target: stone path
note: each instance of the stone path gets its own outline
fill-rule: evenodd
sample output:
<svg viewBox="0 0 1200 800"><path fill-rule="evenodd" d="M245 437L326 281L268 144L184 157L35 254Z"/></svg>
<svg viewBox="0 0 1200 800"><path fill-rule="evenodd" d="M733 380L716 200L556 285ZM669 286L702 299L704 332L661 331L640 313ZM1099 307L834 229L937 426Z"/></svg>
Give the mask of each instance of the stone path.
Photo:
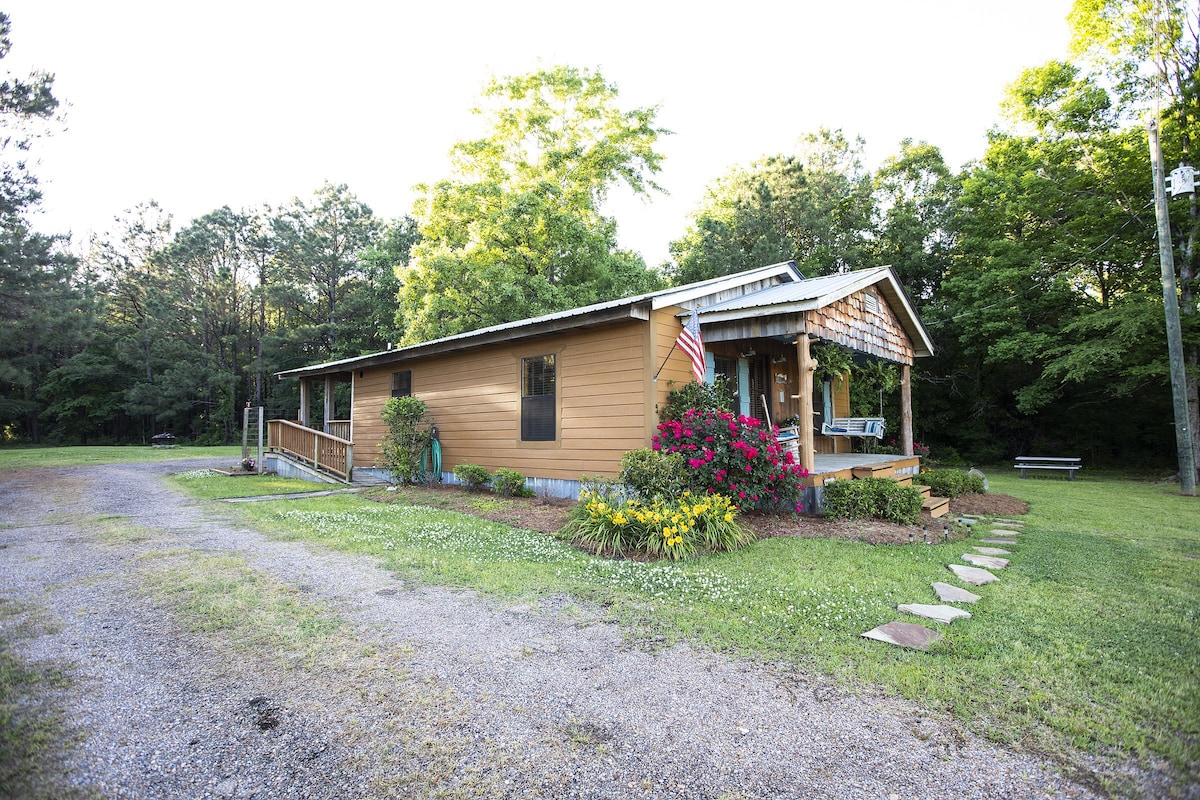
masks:
<svg viewBox="0 0 1200 800"><path fill-rule="evenodd" d="M942 605L920 603L902 604L897 607L899 611L944 624L972 618L970 613L949 603L977 603L983 598L964 588L943 582L934 582L932 587ZM946 566L960 581L975 586L983 586L1001 580L993 573L1008 566L1011 559L1000 557L1012 555L1012 551L997 547L972 546L973 552L962 554L961 559L969 565L951 563ZM917 623L894 621L865 632L863 637L907 648L926 650L941 638L941 633ZM972 535L981 530L993 534L978 541L989 544L1016 545L1023 528L1022 521L1004 518L986 518L965 515L957 520L966 526Z"/></svg>

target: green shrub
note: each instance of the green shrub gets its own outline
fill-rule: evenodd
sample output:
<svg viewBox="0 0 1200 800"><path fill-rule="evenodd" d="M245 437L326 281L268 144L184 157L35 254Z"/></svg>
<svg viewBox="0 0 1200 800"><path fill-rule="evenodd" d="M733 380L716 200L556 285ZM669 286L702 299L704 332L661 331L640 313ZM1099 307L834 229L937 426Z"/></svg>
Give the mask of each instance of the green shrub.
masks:
<svg viewBox="0 0 1200 800"><path fill-rule="evenodd" d="M693 409L685 412L681 420L671 420L659 424L657 433L652 438L652 448L659 451L680 454L687 466L684 475L687 487L696 494L720 493L729 496L743 507L802 512L801 479L809 473L795 459L794 455L778 442L778 430L765 428L759 420L726 412L701 411Z"/></svg>
<svg viewBox="0 0 1200 800"><path fill-rule="evenodd" d="M919 478L922 484L929 486L932 494L939 497L953 498L968 493L985 493L982 477L970 475L967 471L952 469L934 469L921 472Z"/></svg>
<svg viewBox="0 0 1200 800"><path fill-rule="evenodd" d="M474 464L460 464L454 468L453 472L457 479L470 490L476 490L483 486L492 480L492 476L484 467Z"/></svg>
<svg viewBox="0 0 1200 800"><path fill-rule="evenodd" d="M562 535L576 543L589 546L599 555L622 555L629 550L676 560L689 557L700 551L729 551L746 544L752 537L736 520L737 508L729 498L722 495L695 496L686 491L674 499L658 498L649 502L636 499L609 501L583 493L570 521L562 530Z"/></svg>
<svg viewBox="0 0 1200 800"><path fill-rule="evenodd" d="M712 384L691 381L679 389L670 388L665 404L660 409L660 422L674 421L682 420L689 410L708 411L716 412L723 411L730 412L734 406L736 391L733 382L726 378L721 377L715 379Z"/></svg>
<svg viewBox="0 0 1200 800"><path fill-rule="evenodd" d="M669 498L681 494L686 485L685 476L685 463L682 455L645 448L640 448L625 453L621 461L620 481L631 490L634 495L644 500L651 500L657 497Z"/></svg>
<svg viewBox="0 0 1200 800"><path fill-rule="evenodd" d="M901 524L915 524L919 518L923 500L919 490L912 486L902 486L888 478L865 478L854 480L838 480L824 487L824 510L828 517L851 519L878 518Z"/></svg>
<svg viewBox="0 0 1200 800"><path fill-rule="evenodd" d="M380 415L387 426L380 448L383 465L401 482L418 483L424 476L422 465L423 457L432 440L431 422L425 418L427 408L424 402L414 397L389 398Z"/></svg>
<svg viewBox="0 0 1200 800"><path fill-rule="evenodd" d="M528 497L533 496L534 492L526 487L524 475L517 471L503 468L496 471L491 480L492 491L498 495L512 497Z"/></svg>

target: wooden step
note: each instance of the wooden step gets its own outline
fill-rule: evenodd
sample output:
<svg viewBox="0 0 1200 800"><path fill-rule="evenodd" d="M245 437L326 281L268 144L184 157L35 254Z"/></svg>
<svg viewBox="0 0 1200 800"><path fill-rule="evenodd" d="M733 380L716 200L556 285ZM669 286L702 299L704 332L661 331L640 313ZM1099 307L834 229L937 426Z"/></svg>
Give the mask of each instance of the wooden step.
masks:
<svg viewBox="0 0 1200 800"><path fill-rule="evenodd" d="M913 484L913 477L911 474L899 473L894 473L888 477L899 485L905 486L909 486Z"/></svg>
<svg viewBox="0 0 1200 800"><path fill-rule="evenodd" d="M949 512L949 499L938 497L926 497L923 501L922 510L928 512L932 518L936 518L944 516Z"/></svg>
<svg viewBox="0 0 1200 800"><path fill-rule="evenodd" d="M927 486L914 484L914 486L919 492L923 498L929 498L931 495L931 487Z"/></svg>
<svg viewBox="0 0 1200 800"><path fill-rule="evenodd" d="M858 479L870 477L877 477L884 478L891 477L895 471L895 465L890 463L880 463L853 467L851 471L854 478Z"/></svg>

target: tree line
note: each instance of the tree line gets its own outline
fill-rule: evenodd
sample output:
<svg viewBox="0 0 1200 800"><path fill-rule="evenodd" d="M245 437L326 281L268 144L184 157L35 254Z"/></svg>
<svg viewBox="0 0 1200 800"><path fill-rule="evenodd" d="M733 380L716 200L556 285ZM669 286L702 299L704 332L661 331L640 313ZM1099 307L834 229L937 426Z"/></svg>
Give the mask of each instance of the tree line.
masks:
<svg viewBox="0 0 1200 800"><path fill-rule="evenodd" d="M875 170L863 166L864 141L834 129L802 135L794 150L733 167L710 186L687 228L671 243L669 261L652 267L617 244L616 221L603 213L604 198L618 186L652 198L661 162L656 108L623 108L617 89L597 71L562 66L489 82L477 108L488 133L453 145L450 175L419 190L411 217L381 220L344 185L327 185L273 208L217 209L180 227L153 202L126 213L113 233L92 240L82 255L71 255L66 240L33 232L28 221L41 195L23 159L31 145L30 127L51 120L57 104L47 75L4 82L0 99L4 169L0 183L0 437L10 441L139 442L164 429L200 443L231 441L239 432L240 408L248 401L278 416L295 416L298 391L273 379L276 371L370 352L790 259L809 277L878 264L891 264L933 337L938 354L913 370L917 435L938 457L985 463L1033 451L1082 455L1092 464L1171 466L1174 435L1144 112L1162 104L1166 163L1189 160L1200 113L1196 8L1119 0L1078 0L1071 14L1073 59L1036 66L1015 77L983 156L955 172L935 144L907 140ZM1200 430L1196 398L1198 329L1195 268L1199 213L1193 196L1171 201L1194 431ZM1 16L0 58L8 50L8 19Z"/></svg>

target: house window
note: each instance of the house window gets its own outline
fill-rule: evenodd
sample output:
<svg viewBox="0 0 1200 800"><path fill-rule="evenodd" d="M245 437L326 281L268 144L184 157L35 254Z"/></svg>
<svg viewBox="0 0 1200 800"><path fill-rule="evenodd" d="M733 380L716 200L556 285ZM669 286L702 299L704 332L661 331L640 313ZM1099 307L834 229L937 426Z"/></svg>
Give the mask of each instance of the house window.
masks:
<svg viewBox="0 0 1200 800"><path fill-rule="evenodd" d="M521 438L524 441L554 441L556 437L556 360L554 354L522 358Z"/></svg>
<svg viewBox="0 0 1200 800"><path fill-rule="evenodd" d="M412 395L412 378L411 369L398 372L392 373L392 385L391 396L395 398L398 397L406 397Z"/></svg>

